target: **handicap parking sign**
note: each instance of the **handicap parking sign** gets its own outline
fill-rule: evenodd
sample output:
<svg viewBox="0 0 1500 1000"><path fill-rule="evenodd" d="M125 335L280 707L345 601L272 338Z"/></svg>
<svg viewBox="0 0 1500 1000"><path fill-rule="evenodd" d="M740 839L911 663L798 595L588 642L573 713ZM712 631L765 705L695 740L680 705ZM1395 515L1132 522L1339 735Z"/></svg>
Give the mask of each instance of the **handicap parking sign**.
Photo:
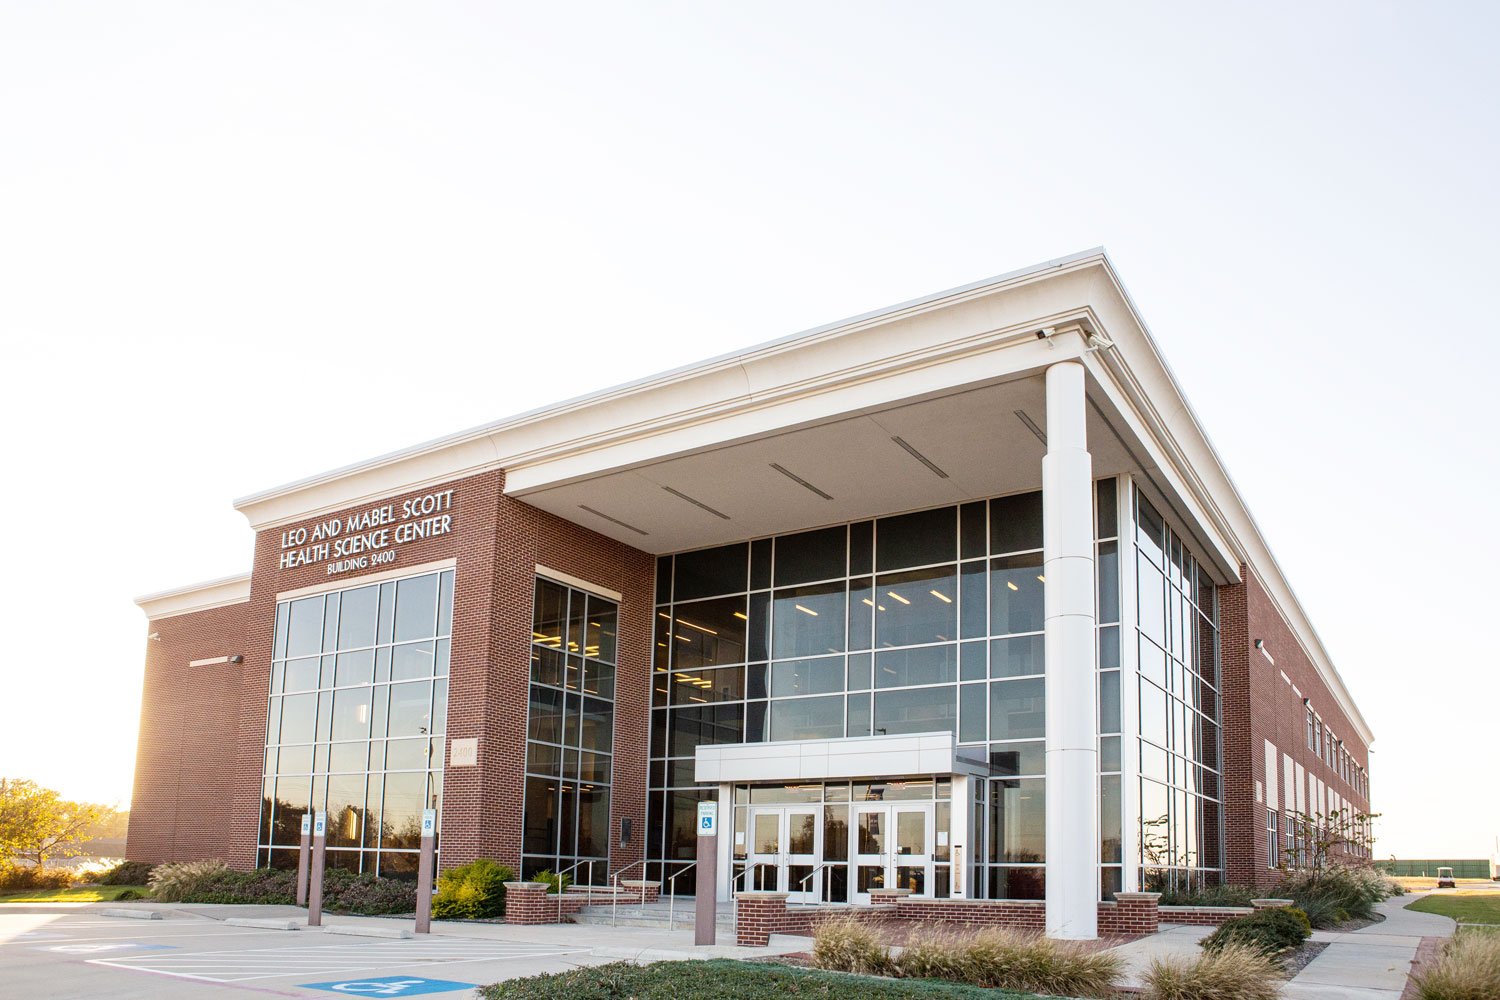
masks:
<svg viewBox="0 0 1500 1000"><path fill-rule="evenodd" d="M438 980L407 976L389 976L385 977L332 982L300 984L301 988L321 990L343 995L367 997L405 997L461 990L474 990L477 984Z"/></svg>

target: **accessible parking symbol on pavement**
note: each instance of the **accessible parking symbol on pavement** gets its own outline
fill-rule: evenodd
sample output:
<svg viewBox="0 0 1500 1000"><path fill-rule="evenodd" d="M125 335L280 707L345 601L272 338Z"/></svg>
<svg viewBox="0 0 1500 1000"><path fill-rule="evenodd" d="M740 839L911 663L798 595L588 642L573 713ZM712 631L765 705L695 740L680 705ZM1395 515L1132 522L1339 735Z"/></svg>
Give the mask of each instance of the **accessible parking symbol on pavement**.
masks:
<svg viewBox="0 0 1500 1000"><path fill-rule="evenodd" d="M440 980L434 980L408 976L390 976L377 978L318 983L299 984L302 988L322 990L345 995L371 997L404 997L463 990L473 990L477 984Z"/></svg>

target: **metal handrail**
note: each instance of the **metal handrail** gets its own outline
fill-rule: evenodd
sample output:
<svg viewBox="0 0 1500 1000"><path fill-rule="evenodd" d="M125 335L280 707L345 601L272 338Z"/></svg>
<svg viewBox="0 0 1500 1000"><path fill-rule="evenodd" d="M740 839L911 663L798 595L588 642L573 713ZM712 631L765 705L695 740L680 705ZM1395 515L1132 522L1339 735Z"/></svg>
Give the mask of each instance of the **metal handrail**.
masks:
<svg viewBox="0 0 1500 1000"><path fill-rule="evenodd" d="M642 859L616 871L613 875L613 881L614 889L612 901L612 926L617 926L618 914L618 900L620 889L620 880L622 875L638 865L643 867L646 862ZM644 905L644 886L638 901Z"/></svg>
<svg viewBox="0 0 1500 1000"><path fill-rule="evenodd" d="M735 884L746 877L756 868L766 866L778 866L780 862L751 861L747 859L745 867L738 875L732 877L730 881L730 891L732 914L737 927L738 895L735 890Z"/></svg>
<svg viewBox="0 0 1500 1000"><path fill-rule="evenodd" d="M563 901L567 894L567 887L563 880L568 874L575 871L581 866L585 864L589 865L589 882L588 887L589 901L592 901L594 865L598 859L581 859L568 868L558 873L559 883L559 891L557 895L557 906L558 922L562 923Z"/></svg>
<svg viewBox="0 0 1500 1000"><path fill-rule="evenodd" d="M807 883L824 868L839 865L848 865L848 860L826 860L816 864L811 872L799 882L799 891L805 896L807 892ZM818 904L810 903L804 898L799 904L805 906ZM820 899L817 903L821 903Z"/></svg>
<svg viewBox="0 0 1500 1000"><path fill-rule="evenodd" d="M675 929L674 919L675 913L675 885L676 879L698 865L698 861L694 861L673 874L669 880L669 931Z"/></svg>

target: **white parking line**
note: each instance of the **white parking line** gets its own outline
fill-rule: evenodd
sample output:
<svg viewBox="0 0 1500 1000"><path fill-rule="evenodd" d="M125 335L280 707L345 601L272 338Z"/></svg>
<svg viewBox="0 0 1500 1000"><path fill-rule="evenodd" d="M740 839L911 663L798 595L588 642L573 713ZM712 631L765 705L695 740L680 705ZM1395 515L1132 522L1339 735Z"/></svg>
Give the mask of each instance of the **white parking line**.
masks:
<svg viewBox="0 0 1500 1000"><path fill-rule="evenodd" d="M430 940L426 941L382 941L352 945L315 945L185 954L156 952L138 956L87 960L92 964L221 983L226 983L291 976L333 976L344 973L371 974L374 970L539 958L584 953L589 949L558 948L541 945L470 940L452 941Z"/></svg>

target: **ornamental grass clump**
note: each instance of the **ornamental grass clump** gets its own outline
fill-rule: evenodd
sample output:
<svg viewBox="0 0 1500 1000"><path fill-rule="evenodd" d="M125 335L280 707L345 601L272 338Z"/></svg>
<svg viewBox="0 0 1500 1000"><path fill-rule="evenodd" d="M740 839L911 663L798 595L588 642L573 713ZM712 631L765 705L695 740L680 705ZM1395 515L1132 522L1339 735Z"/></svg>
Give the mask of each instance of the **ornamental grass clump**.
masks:
<svg viewBox="0 0 1500 1000"><path fill-rule="evenodd" d="M1274 961L1253 948L1235 944L1213 952L1207 952L1195 959L1171 958L1154 960L1145 976L1144 1000L1276 1000L1282 982Z"/></svg>
<svg viewBox="0 0 1500 1000"><path fill-rule="evenodd" d="M1122 960L1111 952L1093 950L1080 943L1052 940L1036 934L1002 929L985 929L963 941L962 981L978 986L1077 997L1112 997Z"/></svg>
<svg viewBox="0 0 1500 1000"><path fill-rule="evenodd" d="M1418 997L1422 1000L1492 1000L1500 996L1500 932L1464 930L1449 941L1433 966L1415 977Z"/></svg>
<svg viewBox="0 0 1500 1000"><path fill-rule="evenodd" d="M1372 919L1375 915L1375 903L1396 894L1396 884L1369 866L1331 865L1287 874L1274 888L1273 894L1278 897L1290 899L1308 915L1315 927L1327 927L1353 919Z"/></svg>
<svg viewBox="0 0 1500 1000"><path fill-rule="evenodd" d="M167 863L156 866L151 872L148 883L154 899L163 902L181 902L198 893L200 889L213 883L230 870L223 860L214 859L185 862Z"/></svg>
<svg viewBox="0 0 1500 1000"><path fill-rule="evenodd" d="M892 970L889 950L869 927L852 918L842 917L822 921L814 931L813 964L819 968L834 971L874 975L886 975Z"/></svg>

